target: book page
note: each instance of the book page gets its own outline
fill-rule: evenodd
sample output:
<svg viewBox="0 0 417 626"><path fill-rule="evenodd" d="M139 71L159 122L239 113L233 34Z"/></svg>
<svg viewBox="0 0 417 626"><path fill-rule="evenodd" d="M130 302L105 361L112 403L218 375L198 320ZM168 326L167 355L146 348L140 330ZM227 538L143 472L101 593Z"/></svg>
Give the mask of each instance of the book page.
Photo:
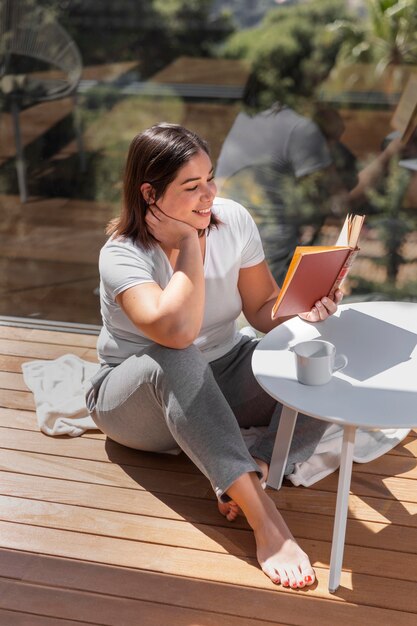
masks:
<svg viewBox="0 0 417 626"><path fill-rule="evenodd" d="M349 221L350 215L348 214L345 219L344 223L340 232L337 240L335 244L335 246L348 246L349 236Z"/></svg>
<svg viewBox="0 0 417 626"><path fill-rule="evenodd" d="M360 215L354 215L348 214L346 217L338 238L336 242L335 246L347 246L352 248L356 248L364 220L366 216Z"/></svg>
<svg viewBox="0 0 417 626"><path fill-rule="evenodd" d="M351 226L350 230L348 243L351 248L357 248L360 233L364 222L365 216L356 215L352 217L350 226Z"/></svg>

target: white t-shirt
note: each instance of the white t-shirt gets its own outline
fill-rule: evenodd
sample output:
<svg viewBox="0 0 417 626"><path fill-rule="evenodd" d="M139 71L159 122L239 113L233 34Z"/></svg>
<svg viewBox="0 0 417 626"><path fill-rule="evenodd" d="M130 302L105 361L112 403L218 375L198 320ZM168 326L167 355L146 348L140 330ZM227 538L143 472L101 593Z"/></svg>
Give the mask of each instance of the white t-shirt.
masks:
<svg viewBox="0 0 417 626"><path fill-rule="evenodd" d="M216 198L213 205L213 211L222 223L210 231L207 237L204 264L205 286L205 311L200 333L194 343L202 352L207 361L212 361L227 353L242 338L237 330L236 321L241 312L242 304L237 284L240 269L257 265L265 258L258 230L248 211L239 204L231 200ZM133 354L137 354L154 343L131 322L115 300L116 296L131 287L144 283L155 282L164 290L173 274L173 270L163 250L157 245L148 252L140 245L127 238L110 238L101 250L99 264L101 280L100 285L101 310L103 325L98 341L98 353L100 361L112 364L120 363Z"/></svg>

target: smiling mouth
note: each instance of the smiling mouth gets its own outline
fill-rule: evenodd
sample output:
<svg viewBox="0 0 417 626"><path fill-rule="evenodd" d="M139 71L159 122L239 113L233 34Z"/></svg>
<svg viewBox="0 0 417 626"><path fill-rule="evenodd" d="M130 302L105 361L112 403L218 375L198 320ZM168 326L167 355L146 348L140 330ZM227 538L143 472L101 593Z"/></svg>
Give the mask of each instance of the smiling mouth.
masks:
<svg viewBox="0 0 417 626"><path fill-rule="evenodd" d="M211 208L207 208L209 209L199 210L194 210L193 212L199 215L209 215L211 212Z"/></svg>

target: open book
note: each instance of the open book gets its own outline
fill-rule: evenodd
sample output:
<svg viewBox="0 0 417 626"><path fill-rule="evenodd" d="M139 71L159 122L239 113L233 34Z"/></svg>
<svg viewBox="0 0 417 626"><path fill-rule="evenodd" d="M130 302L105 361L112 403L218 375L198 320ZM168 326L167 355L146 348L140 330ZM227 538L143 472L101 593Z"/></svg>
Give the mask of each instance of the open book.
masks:
<svg viewBox="0 0 417 626"><path fill-rule="evenodd" d="M332 298L348 273L359 250L358 241L365 216L355 215L347 215L335 246L298 246L295 251L278 297L272 309L272 318L289 316L308 311L313 307L316 301L327 295Z"/></svg>
<svg viewBox="0 0 417 626"><path fill-rule="evenodd" d="M401 138L404 143L408 142L416 129L417 123L417 74L411 74L405 87L399 102L391 120L391 125L401 133Z"/></svg>

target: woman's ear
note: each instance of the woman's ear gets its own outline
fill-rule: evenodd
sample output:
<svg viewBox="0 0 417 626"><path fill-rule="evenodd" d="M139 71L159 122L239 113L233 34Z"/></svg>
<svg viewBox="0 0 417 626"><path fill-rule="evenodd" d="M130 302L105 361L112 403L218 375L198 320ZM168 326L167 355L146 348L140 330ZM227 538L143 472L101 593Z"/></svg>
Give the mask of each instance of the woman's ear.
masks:
<svg viewBox="0 0 417 626"><path fill-rule="evenodd" d="M154 189L150 183L144 182L140 187L140 192L142 195L144 199L147 204L151 204L154 203L155 199L155 194Z"/></svg>

